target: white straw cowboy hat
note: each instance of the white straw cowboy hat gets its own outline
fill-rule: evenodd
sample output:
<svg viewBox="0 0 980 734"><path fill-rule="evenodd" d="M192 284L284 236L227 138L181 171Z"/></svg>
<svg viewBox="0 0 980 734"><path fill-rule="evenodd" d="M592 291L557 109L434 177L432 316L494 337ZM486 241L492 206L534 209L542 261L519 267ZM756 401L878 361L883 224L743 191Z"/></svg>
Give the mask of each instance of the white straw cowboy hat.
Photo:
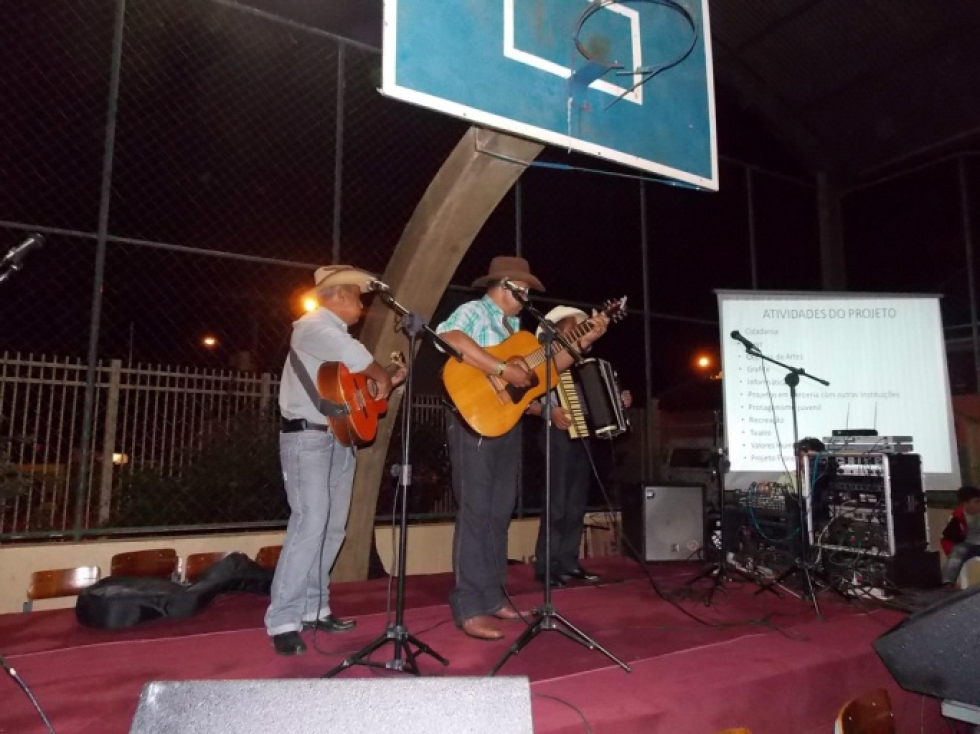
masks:
<svg viewBox="0 0 980 734"><path fill-rule="evenodd" d="M377 278L372 274L349 265L331 265L318 268L314 274L315 288L320 289L330 287L346 285L357 285L362 293L369 292L369 283Z"/></svg>
<svg viewBox="0 0 980 734"><path fill-rule="evenodd" d="M506 256L496 256L491 261L488 274L473 281L472 286L484 286L492 282L507 279L525 282L532 288L539 291L545 291L544 286L538 278L531 274L528 262L525 258Z"/></svg>
<svg viewBox="0 0 980 734"><path fill-rule="evenodd" d="M550 311L545 315L545 319L551 323L556 325L565 319L574 316L576 325L581 324L589 318L588 314L581 310L573 307L563 306L557 306ZM536 332L536 336L540 338L543 332L543 328L539 326Z"/></svg>

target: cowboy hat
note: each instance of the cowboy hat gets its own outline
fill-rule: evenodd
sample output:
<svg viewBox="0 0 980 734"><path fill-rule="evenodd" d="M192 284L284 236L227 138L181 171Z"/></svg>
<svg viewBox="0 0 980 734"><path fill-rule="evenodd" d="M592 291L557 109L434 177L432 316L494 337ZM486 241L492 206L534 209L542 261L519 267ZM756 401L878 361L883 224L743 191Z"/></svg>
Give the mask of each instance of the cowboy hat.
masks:
<svg viewBox="0 0 980 734"><path fill-rule="evenodd" d="M576 325L580 324L589 318L588 314L581 310L573 307L563 306L558 306L549 311L545 316L546 320L556 325L565 319L574 316ZM543 332L543 328L539 326L535 334L539 339Z"/></svg>
<svg viewBox="0 0 980 734"><path fill-rule="evenodd" d="M369 292L369 284L376 278L372 274L349 265L329 265L317 269L314 274L315 287L318 289L337 286L350 285L357 285L362 293Z"/></svg>
<svg viewBox="0 0 980 734"><path fill-rule="evenodd" d="M491 260L488 274L473 281L472 286L485 286L491 282L507 279L520 281L528 283L530 287L543 292L545 288L539 279L531 274L527 260L521 257L497 256Z"/></svg>

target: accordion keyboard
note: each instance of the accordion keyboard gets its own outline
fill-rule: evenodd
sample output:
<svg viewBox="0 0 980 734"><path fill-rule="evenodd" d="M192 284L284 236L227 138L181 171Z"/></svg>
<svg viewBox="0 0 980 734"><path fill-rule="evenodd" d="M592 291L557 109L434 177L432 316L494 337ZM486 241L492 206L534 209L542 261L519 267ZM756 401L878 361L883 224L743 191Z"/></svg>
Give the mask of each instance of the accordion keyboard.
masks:
<svg viewBox="0 0 980 734"><path fill-rule="evenodd" d="M571 416L572 422L569 428L569 437L575 439L587 437L589 433L580 397L575 385L571 370L559 374L559 383L557 388L560 404Z"/></svg>

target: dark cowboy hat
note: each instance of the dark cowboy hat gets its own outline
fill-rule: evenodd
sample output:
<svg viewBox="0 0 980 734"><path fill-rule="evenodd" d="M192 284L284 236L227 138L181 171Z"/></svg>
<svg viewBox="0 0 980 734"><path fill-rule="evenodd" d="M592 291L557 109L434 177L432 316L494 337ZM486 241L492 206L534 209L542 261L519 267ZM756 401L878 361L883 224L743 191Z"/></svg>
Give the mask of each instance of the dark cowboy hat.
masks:
<svg viewBox="0 0 980 734"><path fill-rule="evenodd" d="M491 282L506 279L525 282L532 288L539 291L545 291L544 286L538 278L531 274L527 260L521 257L497 256L492 259L488 274L477 279L471 284L475 286L485 286Z"/></svg>

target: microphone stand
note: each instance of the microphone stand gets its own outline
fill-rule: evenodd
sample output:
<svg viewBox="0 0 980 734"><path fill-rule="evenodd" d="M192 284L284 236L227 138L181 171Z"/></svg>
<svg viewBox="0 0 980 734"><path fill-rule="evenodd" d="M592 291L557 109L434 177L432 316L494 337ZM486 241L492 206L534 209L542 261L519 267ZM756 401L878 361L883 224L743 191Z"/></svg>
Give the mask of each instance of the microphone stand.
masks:
<svg viewBox="0 0 980 734"><path fill-rule="evenodd" d="M791 407L795 469L795 478L797 490L798 517L800 538L800 552L793 564L777 577L756 591L756 595L766 591L773 591L773 587L778 585L792 593L783 583L794 574L800 574L802 584L801 599L812 601L817 617L822 617L817 597L818 592L814 583L814 576L824 582L825 587L834 588L843 598L847 598L840 590L833 586L825 576L815 568L809 559L808 522L807 504L809 491L804 492L802 466L799 448L796 389L802 375L825 386L829 386L829 382L806 372L803 368L793 367L763 354L756 346L747 340L737 337L735 331L732 336L745 345L747 355L754 356L783 368L788 372L783 379L789 388Z"/></svg>
<svg viewBox="0 0 980 734"><path fill-rule="evenodd" d="M712 586L703 600L704 606L710 607L715 593L723 588L726 582L732 580L732 574L762 586L762 590L770 591L781 599L779 592L772 588L765 586L759 578L743 571L728 562L728 550L726 504L726 495L724 475L727 466L726 451L720 444L718 427L719 417L716 410L714 418L716 424L715 439L712 455L712 469L718 494L719 532L720 553L717 561L706 565L698 574L685 583L689 585L705 578L712 578Z"/></svg>
<svg viewBox="0 0 980 734"><path fill-rule="evenodd" d="M518 653L539 634L546 631L556 631L588 649L599 651L626 671L631 673L631 668L559 613L552 604L551 573L551 486L552 478L551 433L552 427L550 406L543 411L545 423L545 488L544 511L541 521L545 523L545 549L544 600L542 606L534 610L535 621L527 627L497 664L491 670L488 676L494 676L510 658ZM583 358L560 332L536 309L532 306L526 296L518 289L509 289L514 296L542 327L541 340L544 346L545 382L545 394L550 403L552 387L553 342L556 338L573 356L577 362Z"/></svg>
<svg viewBox="0 0 980 734"><path fill-rule="evenodd" d="M381 284L376 290L383 303L401 316L400 327L409 338L409 349L406 363L407 373L405 383L404 406L402 412L402 450L399 483L401 494L399 513L399 546L396 572L398 577L394 620L379 637L324 674L321 678L330 678L356 664L421 675L416 658L420 654L428 654L444 665L450 662L409 632L404 622L405 586L407 554L407 495L412 479L412 470L410 461L411 423L413 384L413 366L417 339L420 333L425 333L443 349L457 360L462 361L462 355L432 330L420 316L409 311L395 300L387 286ZM388 643L393 643L393 658L385 662L377 662L369 659L373 653Z"/></svg>

